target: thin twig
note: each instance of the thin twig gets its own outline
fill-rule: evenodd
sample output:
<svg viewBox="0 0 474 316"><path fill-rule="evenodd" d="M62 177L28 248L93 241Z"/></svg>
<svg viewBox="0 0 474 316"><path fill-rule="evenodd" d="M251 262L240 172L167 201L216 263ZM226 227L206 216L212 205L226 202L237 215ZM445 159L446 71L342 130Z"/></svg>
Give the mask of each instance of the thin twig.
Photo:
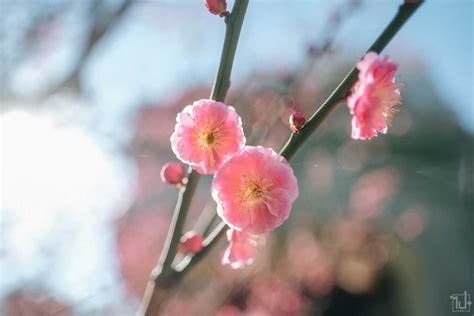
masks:
<svg viewBox="0 0 474 316"><path fill-rule="evenodd" d="M231 14L225 17L226 28L226 32L218 70L211 94L211 99L218 101L224 101L225 97L230 86L230 78L234 59L240 34L249 1L250 0L236 0L232 9Z"/></svg>
<svg viewBox="0 0 474 316"><path fill-rule="evenodd" d="M217 216L216 209L216 205L215 201L211 198L210 198L204 207L199 216L193 228L193 230L205 236L207 235L215 222L215 217Z"/></svg>
<svg viewBox="0 0 474 316"><path fill-rule="evenodd" d="M199 180L200 175L190 168L187 185L180 189L180 190L176 204L175 209L166 240L160 258L158 266L155 272L162 278L165 279L172 273L171 265L176 255L183 228L191 202L193 196Z"/></svg>

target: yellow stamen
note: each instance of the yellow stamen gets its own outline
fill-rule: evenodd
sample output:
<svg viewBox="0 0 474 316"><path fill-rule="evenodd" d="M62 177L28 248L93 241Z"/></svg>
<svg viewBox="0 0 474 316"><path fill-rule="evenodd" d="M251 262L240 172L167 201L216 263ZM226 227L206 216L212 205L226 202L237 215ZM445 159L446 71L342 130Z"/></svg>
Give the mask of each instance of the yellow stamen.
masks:
<svg viewBox="0 0 474 316"><path fill-rule="evenodd" d="M257 184L259 183L252 182L248 184L247 184L243 193L245 199L251 203L253 203L261 200L264 196L264 190Z"/></svg>
<svg viewBox="0 0 474 316"><path fill-rule="evenodd" d="M209 147L215 142L216 138L213 131L204 131L200 133L199 138L200 143L202 147L208 148Z"/></svg>

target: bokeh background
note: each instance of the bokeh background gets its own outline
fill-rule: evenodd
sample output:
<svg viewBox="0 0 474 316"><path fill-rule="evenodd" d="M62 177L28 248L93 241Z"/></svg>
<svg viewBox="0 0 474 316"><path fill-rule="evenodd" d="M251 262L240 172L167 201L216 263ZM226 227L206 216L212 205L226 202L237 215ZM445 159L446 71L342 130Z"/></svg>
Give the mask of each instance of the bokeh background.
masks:
<svg viewBox="0 0 474 316"><path fill-rule="evenodd" d="M0 0L1 146L0 279L0 314L8 315L134 315L151 270L157 261L169 224L177 190L161 183L159 175L162 164L175 159L168 144L177 112L196 99L208 97L217 67L225 30L223 20L208 13L201 1L41 0ZM404 102L388 134L371 141L355 141L350 138L350 118L346 105L340 107L321 127L291 162L299 179L300 195L286 224L262 240L256 264L238 272L219 265L224 242L191 272L162 314L171 315L452 315L450 295L466 292L474 295L473 141L474 125L473 82L473 2L468 0L426 2L383 52L401 65L397 77L402 84ZM309 1L251 0L234 63L231 89L226 100L242 116L248 141L279 149L288 138L288 115L295 109L310 116L360 57L394 15L400 1ZM210 177L204 177L192 207L186 227L200 229L198 219L204 207L211 215L215 207L209 200Z"/></svg>

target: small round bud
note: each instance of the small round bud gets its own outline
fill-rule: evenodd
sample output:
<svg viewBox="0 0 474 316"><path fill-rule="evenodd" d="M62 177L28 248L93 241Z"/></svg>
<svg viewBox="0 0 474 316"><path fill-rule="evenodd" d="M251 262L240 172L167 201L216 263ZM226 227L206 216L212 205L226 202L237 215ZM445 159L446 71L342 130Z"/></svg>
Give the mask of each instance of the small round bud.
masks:
<svg viewBox="0 0 474 316"><path fill-rule="evenodd" d="M184 253L190 253L195 254L201 251L203 247L202 243L203 241L203 236L200 234L193 231L189 231L182 236L180 240L180 243L178 247L178 251Z"/></svg>
<svg viewBox="0 0 474 316"><path fill-rule="evenodd" d="M169 162L164 165L161 170L160 174L162 182L168 184L172 185L176 185L177 187L181 187L184 183L185 168L184 167L181 163L175 162Z"/></svg>
<svg viewBox="0 0 474 316"><path fill-rule="evenodd" d="M289 120L290 128L293 133L296 133L300 131L303 127L306 121L304 115L300 112L293 112L290 117Z"/></svg>
<svg viewBox="0 0 474 316"><path fill-rule="evenodd" d="M226 0L205 0L205 5L209 11L211 13L215 15L224 16L228 14L227 9L227 5Z"/></svg>

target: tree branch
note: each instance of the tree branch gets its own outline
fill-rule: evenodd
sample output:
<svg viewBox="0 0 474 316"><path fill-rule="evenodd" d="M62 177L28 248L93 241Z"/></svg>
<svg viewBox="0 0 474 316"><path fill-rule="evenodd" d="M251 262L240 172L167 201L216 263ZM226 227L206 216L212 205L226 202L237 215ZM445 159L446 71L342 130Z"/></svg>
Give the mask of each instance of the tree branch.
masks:
<svg viewBox="0 0 474 316"><path fill-rule="evenodd" d="M172 264L176 255L187 213L200 176L196 171L190 169L187 185L181 189L178 198L173 217L164 247L160 258L159 263L152 273L150 279L148 286L145 292L139 314L143 313L147 316L157 315L165 298L176 285L182 275L173 270ZM219 67L210 98L217 101L224 101L230 82L231 71L239 37L249 0L236 0L233 7L231 14L225 18L226 28L226 32ZM210 243L213 243L215 236L211 233L211 238Z"/></svg>

